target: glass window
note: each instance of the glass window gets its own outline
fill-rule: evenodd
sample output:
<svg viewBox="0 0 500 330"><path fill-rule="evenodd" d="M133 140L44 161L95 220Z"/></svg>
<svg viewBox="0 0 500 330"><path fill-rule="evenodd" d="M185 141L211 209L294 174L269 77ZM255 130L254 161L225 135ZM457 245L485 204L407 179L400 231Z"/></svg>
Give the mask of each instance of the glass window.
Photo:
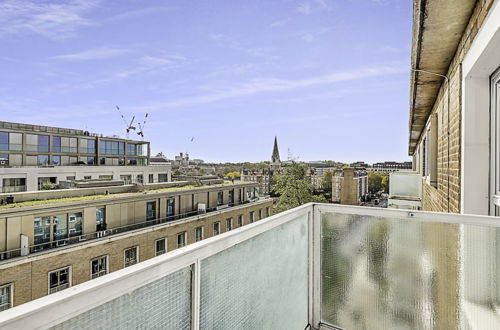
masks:
<svg viewBox="0 0 500 330"><path fill-rule="evenodd" d="M186 232L182 232L177 234L177 247L179 248L185 246L187 242L187 234Z"/></svg>
<svg viewBox="0 0 500 330"><path fill-rule="evenodd" d="M35 217L34 220L34 244L36 245L43 244L49 242L50 242L50 236L51 218L47 216L43 217ZM43 249L43 246L38 247Z"/></svg>
<svg viewBox="0 0 500 330"><path fill-rule="evenodd" d="M156 202L147 202L146 207L146 220L148 221L155 220L156 218Z"/></svg>
<svg viewBox="0 0 500 330"><path fill-rule="evenodd" d="M91 279L93 279L104 275L108 273L108 257L106 254L105 256L101 256L92 260L91 263Z"/></svg>
<svg viewBox="0 0 500 330"><path fill-rule="evenodd" d="M144 179L142 174L138 174L137 177L137 183L141 183L140 184L144 183Z"/></svg>
<svg viewBox="0 0 500 330"><path fill-rule="evenodd" d="M220 234L220 222L214 222L213 225L213 236L215 236L219 234Z"/></svg>
<svg viewBox="0 0 500 330"><path fill-rule="evenodd" d="M253 211L249 213L249 222L252 223L254 222L254 213Z"/></svg>
<svg viewBox="0 0 500 330"><path fill-rule="evenodd" d="M219 206L223 204L223 191L219 191L218 193L217 200L217 206Z"/></svg>
<svg viewBox="0 0 500 330"><path fill-rule="evenodd" d="M9 154L0 154L0 166L5 166L9 165Z"/></svg>
<svg viewBox="0 0 500 330"><path fill-rule="evenodd" d="M99 231L106 230L106 216L105 207L99 207L97 208L96 209L96 231Z"/></svg>
<svg viewBox="0 0 500 330"><path fill-rule="evenodd" d="M232 205L234 204L234 188L233 190L229 190L229 194L228 198L229 200L229 204Z"/></svg>
<svg viewBox="0 0 500 330"><path fill-rule="evenodd" d="M22 151L22 133L9 133L9 150L14 151Z"/></svg>
<svg viewBox="0 0 500 330"><path fill-rule="evenodd" d="M52 152L61 152L61 137L52 137Z"/></svg>
<svg viewBox="0 0 500 330"><path fill-rule="evenodd" d="M61 157L59 156L52 156L52 165L61 165Z"/></svg>
<svg viewBox="0 0 500 330"><path fill-rule="evenodd" d="M238 202L241 202L242 200L242 189L241 187L238 191Z"/></svg>
<svg viewBox="0 0 500 330"><path fill-rule="evenodd" d="M102 165L106 165L106 158L102 157L99 159L99 164Z"/></svg>
<svg viewBox="0 0 500 330"><path fill-rule="evenodd" d="M43 135L38 135L38 151L41 152L48 152L49 150L49 136Z"/></svg>
<svg viewBox="0 0 500 330"><path fill-rule="evenodd" d="M94 140L87 140L87 153L96 153L96 141Z"/></svg>
<svg viewBox="0 0 500 330"><path fill-rule="evenodd" d="M77 138L69 138L69 152L72 153L77 153Z"/></svg>
<svg viewBox="0 0 500 330"><path fill-rule="evenodd" d="M166 252L166 239L164 238L162 238L155 241L155 255L157 256Z"/></svg>
<svg viewBox="0 0 500 330"><path fill-rule="evenodd" d="M153 174L149 174L148 178L148 182L150 183L154 183L154 175Z"/></svg>
<svg viewBox="0 0 500 330"><path fill-rule="evenodd" d="M54 229L53 236L53 240L59 240L66 239L68 236L68 222L67 215L65 214L61 214L53 217Z"/></svg>
<svg viewBox="0 0 500 330"><path fill-rule="evenodd" d="M12 290L12 284L7 284L5 285L0 285L0 312L8 309L12 307L12 297L13 293Z"/></svg>
<svg viewBox="0 0 500 330"><path fill-rule="evenodd" d="M22 154L12 154L12 152L9 156L9 165L12 166L21 166L22 164L22 158L23 158Z"/></svg>
<svg viewBox="0 0 500 330"><path fill-rule="evenodd" d="M266 207L266 217L269 217L271 212L270 211L270 207Z"/></svg>
<svg viewBox="0 0 500 330"><path fill-rule="evenodd" d="M258 213L259 220L262 219L262 209L260 209L259 208Z"/></svg>
<svg viewBox="0 0 500 330"><path fill-rule="evenodd" d="M232 230L232 218L228 218L227 220L226 218L226 231L228 231Z"/></svg>
<svg viewBox="0 0 500 330"><path fill-rule="evenodd" d="M90 165L96 165L95 157L87 157L87 164Z"/></svg>
<svg viewBox="0 0 500 330"><path fill-rule="evenodd" d="M48 165L49 163L49 155L38 155L37 158L37 165L42 166Z"/></svg>
<svg viewBox="0 0 500 330"><path fill-rule="evenodd" d="M67 288L71 286L70 279L70 267L67 267L60 269L49 273L49 294L51 294L62 290Z"/></svg>
<svg viewBox="0 0 500 330"><path fill-rule="evenodd" d="M3 179L3 183L2 192L4 193L8 193L26 191L26 179L24 178L9 178L7 179Z"/></svg>
<svg viewBox="0 0 500 330"><path fill-rule="evenodd" d="M26 150L29 151L38 151L38 136L36 135L31 134L27 134L25 135L26 139Z"/></svg>
<svg viewBox="0 0 500 330"><path fill-rule="evenodd" d="M0 150L7 151L9 150L9 133L5 132L0 132Z"/></svg>
<svg viewBox="0 0 500 330"><path fill-rule="evenodd" d="M197 242L203 239L203 228L202 226L195 228L195 238Z"/></svg>
<svg viewBox="0 0 500 330"><path fill-rule="evenodd" d="M133 158L127 158L127 165L134 166L138 165L137 164L137 159Z"/></svg>
<svg viewBox="0 0 500 330"><path fill-rule="evenodd" d="M135 247L129 248L124 250L124 267L127 267L136 264L138 261L138 248L136 245Z"/></svg>
<svg viewBox="0 0 500 330"><path fill-rule="evenodd" d="M125 154L125 148L124 144L125 146L124 142L119 142L118 145L118 154L123 155Z"/></svg>
<svg viewBox="0 0 500 330"><path fill-rule="evenodd" d="M158 182L162 183L163 182L168 182L168 174L164 173L164 174L162 173L160 174L158 174Z"/></svg>
<svg viewBox="0 0 500 330"><path fill-rule="evenodd" d="M238 227L244 226L243 225L243 215L238 215Z"/></svg>
<svg viewBox="0 0 500 330"><path fill-rule="evenodd" d="M68 221L69 237L79 236L83 234L82 226L83 226L82 216L82 212L77 212L79 213L70 213L68 216Z"/></svg>
<svg viewBox="0 0 500 330"><path fill-rule="evenodd" d="M175 212L175 199L173 198L171 199L167 199L167 217L169 217L174 216Z"/></svg>

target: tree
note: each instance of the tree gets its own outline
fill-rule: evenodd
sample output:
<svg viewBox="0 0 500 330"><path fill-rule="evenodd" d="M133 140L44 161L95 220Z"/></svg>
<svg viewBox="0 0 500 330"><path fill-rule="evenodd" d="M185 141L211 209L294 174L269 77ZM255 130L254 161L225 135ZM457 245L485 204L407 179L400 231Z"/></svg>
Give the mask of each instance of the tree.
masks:
<svg viewBox="0 0 500 330"><path fill-rule="evenodd" d="M235 172L231 172L227 174L227 176L234 184L234 180L236 179L239 179L241 175L240 176L240 172L234 171Z"/></svg>
<svg viewBox="0 0 500 330"><path fill-rule="evenodd" d="M368 175L368 188L369 192L373 194L377 193L381 191L388 192L388 179L389 181L388 175L384 173L374 172L369 172Z"/></svg>
<svg viewBox="0 0 500 330"><path fill-rule="evenodd" d="M280 212L311 202L326 202L326 199L322 196L317 196L313 194L314 188L308 175L308 169L307 165L294 163L290 167L286 168L283 173L274 176L274 183L271 190L279 196L277 204L275 206L275 211Z"/></svg>
<svg viewBox="0 0 500 330"><path fill-rule="evenodd" d="M323 189L330 190L332 189L332 184L333 172L330 170L328 170L324 172L321 178L320 183L323 188Z"/></svg>
<svg viewBox="0 0 500 330"><path fill-rule="evenodd" d="M183 173L178 169L176 169L173 173L173 175L180 175Z"/></svg>

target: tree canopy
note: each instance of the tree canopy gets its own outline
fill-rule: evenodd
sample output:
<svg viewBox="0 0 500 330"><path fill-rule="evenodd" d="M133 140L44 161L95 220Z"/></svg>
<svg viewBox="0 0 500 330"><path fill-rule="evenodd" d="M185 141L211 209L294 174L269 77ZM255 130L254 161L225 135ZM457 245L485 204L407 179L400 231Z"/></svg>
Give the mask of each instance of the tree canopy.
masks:
<svg viewBox="0 0 500 330"><path fill-rule="evenodd" d="M324 172L321 178L320 183L323 189L332 189L332 184L333 172L330 170L328 170Z"/></svg>
<svg viewBox="0 0 500 330"><path fill-rule="evenodd" d="M277 204L275 206L275 211L280 212L311 202L326 202L326 199L322 196L317 196L313 194L314 188L308 175L309 173L307 165L294 163L290 167L286 168L283 173L274 176L274 183L271 188L273 192L279 196Z"/></svg>
<svg viewBox="0 0 500 330"><path fill-rule="evenodd" d="M369 172L368 175L368 188L369 192L373 194L377 193L381 191L388 193L389 187L389 175L385 173L375 172Z"/></svg>

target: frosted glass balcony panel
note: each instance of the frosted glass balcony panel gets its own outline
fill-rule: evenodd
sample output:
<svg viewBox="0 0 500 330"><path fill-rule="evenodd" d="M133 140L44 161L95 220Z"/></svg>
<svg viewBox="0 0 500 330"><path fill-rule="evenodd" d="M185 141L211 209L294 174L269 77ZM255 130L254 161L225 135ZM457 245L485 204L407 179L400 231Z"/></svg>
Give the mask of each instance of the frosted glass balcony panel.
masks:
<svg viewBox="0 0 500 330"><path fill-rule="evenodd" d="M244 329L272 329L303 330L308 323L308 227L307 216L303 216L265 232L201 261L201 291L200 314L200 330L216 329L221 330Z"/></svg>
<svg viewBox="0 0 500 330"><path fill-rule="evenodd" d="M422 177L420 174L412 172L394 172L390 174L389 186L389 195L392 197L406 197L421 198L421 193Z"/></svg>

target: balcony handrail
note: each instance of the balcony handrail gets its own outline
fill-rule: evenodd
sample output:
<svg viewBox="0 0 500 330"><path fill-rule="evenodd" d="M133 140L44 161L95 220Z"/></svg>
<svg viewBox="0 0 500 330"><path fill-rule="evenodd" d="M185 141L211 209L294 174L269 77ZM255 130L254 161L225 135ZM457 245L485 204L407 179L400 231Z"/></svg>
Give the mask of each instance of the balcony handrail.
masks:
<svg viewBox="0 0 500 330"><path fill-rule="evenodd" d="M188 220L189 217L202 217L209 213L220 211L221 212L228 210L226 209L218 209L215 207L206 209L206 213L200 213L196 210L175 215L158 218L151 220L142 221L137 223L112 228L74 236L70 236L58 240L54 240L37 244L29 245L30 254L51 251L55 249L64 247L82 242L101 238L130 231L177 221L178 220ZM5 260L21 256L21 248L9 251L0 251L0 260ZM226 204L230 207L234 207L252 203L258 201L251 201L243 200L243 201L230 204ZM20 253L14 253L14 251L18 251ZM9 252L13 252L10 255Z"/></svg>
<svg viewBox="0 0 500 330"><path fill-rule="evenodd" d="M243 242L272 229L295 219L299 216L310 214L314 205L310 203L299 207L220 234L141 262L72 287L70 290L63 290L6 310L1 312L0 329L31 329L35 323L39 328L49 328L69 319L146 285L186 267L192 267L195 272L199 271L202 260ZM193 315L199 313L199 281L193 280L198 297L193 299L197 301L193 306ZM79 301L78 306L68 302L76 297ZM193 329L199 329L196 324Z"/></svg>

